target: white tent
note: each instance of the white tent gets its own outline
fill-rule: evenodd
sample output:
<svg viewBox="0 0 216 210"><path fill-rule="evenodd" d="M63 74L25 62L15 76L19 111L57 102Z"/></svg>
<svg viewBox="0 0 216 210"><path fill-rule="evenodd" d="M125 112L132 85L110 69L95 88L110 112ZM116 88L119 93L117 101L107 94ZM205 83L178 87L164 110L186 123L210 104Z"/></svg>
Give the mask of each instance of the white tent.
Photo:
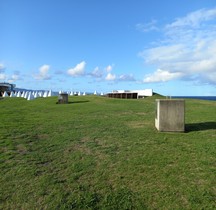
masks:
<svg viewBox="0 0 216 210"><path fill-rule="evenodd" d="M13 91L11 91L10 96L11 97L15 97L15 95Z"/></svg>
<svg viewBox="0 0 216 210"><path fill-rule="evenodd" d="M41 91L39 92L38 93L39 97L42 97L43 96L43 92Z"/></svg>
<svg viewBox="0 0 216 210"><path fill-rule="evenodd" d="M36 91L34 94L34 98L36 98L40 97L38 92Z"/></svg>
<svg viewBox="0 0 216 210"><path fill-rule="evenodd" d="M78 93L78 96L82 95L81 94L80 90Z"/></svg>
<svg viewBox="0 0 216 210"><path fill-rule="evenodd" d="M94 95L97 95L97 91L96 92L95 90Z"/></svg>
<svg viewBox="0 0 216 210"><path fill-rule="evenodd" d="M43 97L48 97L48 91L45 91L43 95Z"/></svg>
<svg viewBox="0 0 216 210"><path fill-rule="evenodd" d="M16 96L18 97L21 97L21 92L19 90Z"/></svg>
<svg viewBox="0 0 216 210"><path fill-rule="evenodd" d="M24 98L27 99L29 94L29 92L27 90L24 95Z"/></svg>
<svg viewBox="0 0 216 210"><path fill-rule="evenodd" d="M5 91L3 95L3 97L8 97L8 95L6 91Z"/></svg>
<svg viewBox="0 0 216 210"><path fill-rule="evenodd" d="M48 93L48 97L54 96L54 94L51 89Z"/></svg>
<svg viewBox="0 0 216 210"><path fill-rule="evenodd" d="M33 92L32 94L31 91L28 95L27 100L33 100L34 98Z"/></svg>
<svg viewBox="0 0 216 210"><path fill-rule="evenodd" d="M87 94L84 92L83 95L84 96Z"/></svg>
<svg viewBox="0 0 216 210"><path fill-rule="evenodd" d="M103 94L105 93L101 92L101 96L105 95Z"/></svg>
<svg viewBox="0 0 216 210"><path fill-rule="evenodd" d="M23 99L25 95L25 91L23 91L21 95L22 98L23 96Z"/></svg>
<svg viewBox="0 0 216 210"><path fill-rule="evenodd" d="M72 96L73 96L73 91L71 91L69 95Z"/></svg>

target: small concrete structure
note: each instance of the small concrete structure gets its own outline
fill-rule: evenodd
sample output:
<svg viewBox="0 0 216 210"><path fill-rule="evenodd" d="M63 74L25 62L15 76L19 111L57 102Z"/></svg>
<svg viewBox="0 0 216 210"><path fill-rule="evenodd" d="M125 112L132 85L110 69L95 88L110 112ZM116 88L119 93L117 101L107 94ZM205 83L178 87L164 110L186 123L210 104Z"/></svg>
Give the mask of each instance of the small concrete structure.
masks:
<svg viewBox="0 0 216 210"><path fill-rule="evenodd" d="M181 99L156 99L156 111L155 126L159 131L184 132L185 130L185 101Z"/></svg>
<svg viewBox="0 0 216 210"><path fill-rule="evenodd" d="M59 94L58 99L58 104L67 104L68 102L68 94L64 93L60 93L62 94Z"/></svg>

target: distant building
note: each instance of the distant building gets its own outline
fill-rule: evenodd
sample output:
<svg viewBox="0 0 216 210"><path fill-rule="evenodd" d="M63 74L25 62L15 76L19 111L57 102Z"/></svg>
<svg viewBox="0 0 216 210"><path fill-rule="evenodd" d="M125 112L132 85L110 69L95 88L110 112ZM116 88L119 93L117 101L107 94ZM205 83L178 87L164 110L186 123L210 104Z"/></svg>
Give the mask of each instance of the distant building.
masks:
<svg viewBox="0 0 216 210"><path fill-rule="evenodd" d="M109 93L107 93L107 96L113 98L131 99L135 99L148 97L153 95L153 89L145 89L143 90L115 90Z"/></svg>
<svg viewBox="0 0 216 210"><path fill-rule="evenodd" d="M5 91L9 92L13 91L16 85L14 84L12 84L3 82L1 83L0 84L0 95L2 96Z"/></svg>

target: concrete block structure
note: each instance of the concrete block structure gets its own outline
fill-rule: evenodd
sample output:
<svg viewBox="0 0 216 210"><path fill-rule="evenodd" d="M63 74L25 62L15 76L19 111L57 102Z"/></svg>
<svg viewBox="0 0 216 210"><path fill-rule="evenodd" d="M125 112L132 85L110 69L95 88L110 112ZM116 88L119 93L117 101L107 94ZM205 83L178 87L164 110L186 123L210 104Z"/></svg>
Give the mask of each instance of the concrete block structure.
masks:
<svg viewBox="0 0 216 210"><path fill-rule="evenodd" d="M176 132L184 132L185 130L185 101L181 99L156 99L156 111L155 126L159 131Z"/></svg>
<svg viewBox="0 0 216 210"><path fill-rule="evenodd" d="M58 97L58 104L67 104L68 102L68 94L64 93L60 93Z"/></svg>

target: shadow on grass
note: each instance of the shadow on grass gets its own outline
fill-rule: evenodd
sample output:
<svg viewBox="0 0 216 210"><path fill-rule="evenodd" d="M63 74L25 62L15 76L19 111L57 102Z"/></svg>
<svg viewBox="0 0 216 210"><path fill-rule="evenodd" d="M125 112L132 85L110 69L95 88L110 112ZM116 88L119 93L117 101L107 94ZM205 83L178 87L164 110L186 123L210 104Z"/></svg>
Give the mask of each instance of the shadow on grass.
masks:
<svg viewBox="0 0 216 210"><path fill-rule="evenodd" d="M87 101L68 101L68 103L62 103L56 102L56 104L71 104L82 103L86 103L90 101L85 100Z"/></svg>
<svg viewBox="0 0 216 210"><path fill-rule="evenodd" d="M86 103L90 101L86 100L84 101L69 101L68 104L72 104L81 103Z"/></svg>
<svg viewBox="0 0 216 210"><path fill-rule="evenodd" d="M207 130L216 129L216 122L202 122L200 123L196 123L186 124L185 127L186 132L198 131Z"/></svg>

